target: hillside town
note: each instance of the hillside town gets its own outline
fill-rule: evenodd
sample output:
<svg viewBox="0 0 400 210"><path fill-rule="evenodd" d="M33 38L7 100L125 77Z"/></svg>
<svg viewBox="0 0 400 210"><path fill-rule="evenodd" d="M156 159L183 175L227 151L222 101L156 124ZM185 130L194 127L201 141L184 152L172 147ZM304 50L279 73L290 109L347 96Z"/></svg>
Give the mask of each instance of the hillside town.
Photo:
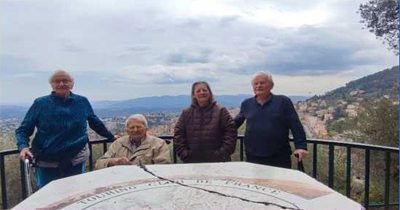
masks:
<svg viewBox="0 0 400 210"><path fill-rule="evenodd" d="M308 138L329 139L328 132L326 128L326 122L333 117L336 107L326 105L325 101L309 102L305 101L296 103L296 108L307 134ZM181 112L150 112L148 113L143 113L147 118L149 125L149 133L155 135L161 136L162 135L173 135L174 126L178 119ZM117 116L102 119L105 124L110 131L115 134L122 135L124 134L125 119L129 116ZM8 136L14 135L15 129L19 126L22 119L18 118L12 118L8 119L0 119L0 128L1 138L4 139ZM337 103L340 106L345 107L346 113L352 114L352 117L356 115L360 105L356 103L347 104L344 100ZM90 130L89 135L90 139L101 139L102 137L97 135L94 131ZM229 110L232 116L236 116L239 111L239 108L234 108Z"/></svg>

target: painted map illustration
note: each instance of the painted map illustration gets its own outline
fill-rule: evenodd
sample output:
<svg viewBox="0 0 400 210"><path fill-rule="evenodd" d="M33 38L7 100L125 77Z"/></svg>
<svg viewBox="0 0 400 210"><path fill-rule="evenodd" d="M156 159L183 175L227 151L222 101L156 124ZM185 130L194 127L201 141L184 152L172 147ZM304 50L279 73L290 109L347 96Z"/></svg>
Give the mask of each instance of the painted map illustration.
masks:
<svg viewBox="0 0 400 210"><path fill-rule="evenodd" d="M359 209L364 209L361 205L338 193L305 174L295 170L284 169L243 162L232 162L228 163L179 164L161 165L151 165L145 166L146 170L137 166L118 166L92 172L55 181L40 190L19 204L13 209L69 209L73 210L80 209Z"/></svg>

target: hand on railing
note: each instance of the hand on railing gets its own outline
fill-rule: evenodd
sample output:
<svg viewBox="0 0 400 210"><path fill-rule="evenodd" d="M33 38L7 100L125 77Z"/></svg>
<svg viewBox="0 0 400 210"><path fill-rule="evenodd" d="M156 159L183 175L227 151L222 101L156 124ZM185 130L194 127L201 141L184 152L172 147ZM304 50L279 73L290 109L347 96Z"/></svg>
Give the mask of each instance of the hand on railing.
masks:
<svg viewBox="0 0 400 210"><path fill-rule="evenodd" d="M308 151L303 149L296 149L293 153L293 155L297 158L299 162L303 160L303 159L308 153Z"/></svg>
<svg viewBox="0 0 400 210"><path fill-rule="evenodd" d="M35 158L33 156L33 155L28 147L23 149L22 149L19 155L19 156L22 161L26 161L24 160L28 158L31 159Z"/></svg>

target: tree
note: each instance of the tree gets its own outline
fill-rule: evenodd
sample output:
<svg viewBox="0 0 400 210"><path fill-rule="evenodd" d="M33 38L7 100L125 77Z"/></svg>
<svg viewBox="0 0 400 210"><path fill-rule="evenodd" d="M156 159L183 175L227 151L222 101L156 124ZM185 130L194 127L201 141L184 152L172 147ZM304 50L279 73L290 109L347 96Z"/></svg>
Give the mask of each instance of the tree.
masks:
<svg viewBox="0 0 400 210"><path fill-rule="evenodd" d="M399 54L398 37L398 29L399 17L398 13L399 7L397 0L371 0L366 3L360 5L359 10L361 16L363 20L361 22L365 24L369 31L375 34L379 38L383 39L383 42L388 44L391 51L392 49L397 56Z"/></svg>
<svg viewBox="0 0 400 210"><path fill-rule="evenodd" d="M398 104L396 103L394 98L387 98L383 97L382 99L368 102L363 104L364 110L356 118L349 120L350 124L346 133L348 137L358 142L385 146L398 147ZM373 151L371 155L370 163L372 168L381 169L383 170L374 170L370 172L370 185L371 189L370 194L370 200L383 200L383 188L377 186L384 186L384 181L383 177L385 176L385 164L384 166L385 157L383 152ZM398 186L399 176L398 159L397 155L392 154L391 159L391 165L389 169L391 172L391 178L390 195L392 199L398 199ZM355 155L354 156L359 158L361 154Z"/></svg>
<svg viewBox="0 0 400 210"><path fill-rule="evenodd" d="M398 143L398 112L397 105L391 99L383 98L381 100L373 102L369 102L364 105L365 110L359 114L356 118L352 120L351 125L355 126L350 129L356 132L351 133L349 137L360 142L378 145L382 145L386 146L397 147Z"/></svg>

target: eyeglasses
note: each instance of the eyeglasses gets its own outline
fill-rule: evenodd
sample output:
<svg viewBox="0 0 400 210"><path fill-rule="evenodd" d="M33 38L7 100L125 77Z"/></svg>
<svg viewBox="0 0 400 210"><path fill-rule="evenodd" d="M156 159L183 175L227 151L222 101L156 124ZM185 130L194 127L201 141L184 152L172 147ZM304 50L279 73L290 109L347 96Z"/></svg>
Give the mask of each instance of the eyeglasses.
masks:
<svg viewBox="0 0 400 210"><path fill-rule="evenodd" d="M71 80L67 79L56 79L52 81L52 83L57 84L62 84L60 83L67 84L68 84L72 82Z"/></svg>
<svg viewBox="0 0 400 210"><path fill-rule="evenodd" d="M145 129L145 126L138 125L136 126L128 126L127 129L132 130L136 129L137 130Z"/></svg>

